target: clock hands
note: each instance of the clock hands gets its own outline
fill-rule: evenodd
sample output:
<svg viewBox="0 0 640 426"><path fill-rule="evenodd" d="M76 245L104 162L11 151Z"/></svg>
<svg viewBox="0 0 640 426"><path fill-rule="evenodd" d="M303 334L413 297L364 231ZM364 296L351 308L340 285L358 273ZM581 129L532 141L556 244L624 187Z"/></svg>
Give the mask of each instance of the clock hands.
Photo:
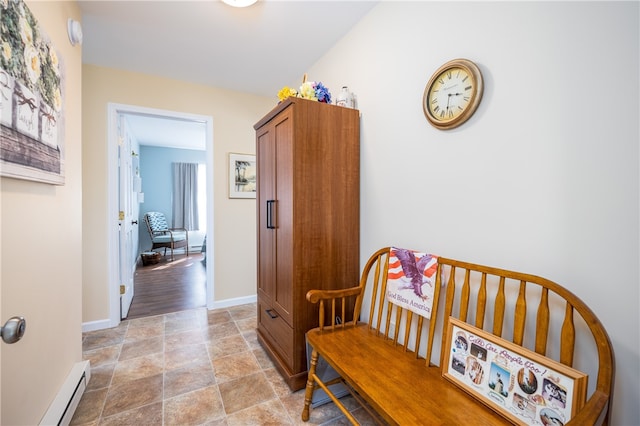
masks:
<svg viewBox="0 0 640 426"><path fill-rule="evenodd" d="M450 104L451 97L455 96L459 96L463 95L463 93L459 93L458 92L454 93L448 93L447 96L447 102L446 111L449 112L450 108L449 102Z"/></svg>

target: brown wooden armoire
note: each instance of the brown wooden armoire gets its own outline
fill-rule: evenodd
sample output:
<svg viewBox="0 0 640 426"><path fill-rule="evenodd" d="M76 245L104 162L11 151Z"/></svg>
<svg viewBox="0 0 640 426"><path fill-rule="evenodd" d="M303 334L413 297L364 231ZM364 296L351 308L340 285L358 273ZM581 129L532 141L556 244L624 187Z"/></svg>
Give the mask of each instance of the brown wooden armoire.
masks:
<svg viewBox="0 0 640 426"><path fill-rule="evenodd" d="M317 306L306 301L306 292L311 289L335 289L357 286L359 278L359 156L359 111L300 98L289 98L280 103L256 124L257 186L257 295L258 339L292 390L303 389L307 376L305 332L317 326Z"/></svg>

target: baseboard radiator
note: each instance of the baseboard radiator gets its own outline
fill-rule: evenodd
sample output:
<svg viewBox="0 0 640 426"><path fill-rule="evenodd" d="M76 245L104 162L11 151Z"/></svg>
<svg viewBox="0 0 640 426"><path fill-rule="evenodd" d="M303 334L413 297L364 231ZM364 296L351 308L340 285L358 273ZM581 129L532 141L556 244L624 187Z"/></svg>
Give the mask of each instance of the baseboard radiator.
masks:
<svg viewBox="0 0 640 426"><path fill-rule="evenodd" d="M90 361L83 361L75 364L61 388L42 419L39 425L46 426L54 425L59 426L65 426L69 425L82 396L90 380Z"/></svg>

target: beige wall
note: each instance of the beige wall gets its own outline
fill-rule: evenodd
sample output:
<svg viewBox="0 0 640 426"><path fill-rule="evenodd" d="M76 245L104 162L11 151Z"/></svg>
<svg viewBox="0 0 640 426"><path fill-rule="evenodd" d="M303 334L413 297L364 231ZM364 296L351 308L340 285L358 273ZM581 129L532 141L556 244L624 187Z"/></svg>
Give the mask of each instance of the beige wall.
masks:
<svg viewBox="0 0 640 426"><path fill-rule="evenodd" d="M1 178L1 323L14 315L23 315L28 322L25 337L14 345L0 344L1 358L1 424L6 425L33 425L39 422L75 363L82 360L81 349L82 235L81 94L81 46L72 47L67 38L67 18L81 19L79 11L74 2L49 2L27 1L28 6L58 51L65 75L64 106L66 182L62 187L20 180Z"/></svg>
<svg viewBox="0 0 640 426"><path fill-rule="evenodd" d="M213 233L214 255L214 296L216 302L256 295L256 259L255 200L228 199L228 152L255 154L255 134L252 126L277 103L277 97L267 98L147 75L89 65L83 65L83 162L84 166L83 235L84 252L92 255L85 257L83 272L83 322L103 321L109 317L109 284L107 280L108 256L106 242L108 237L107 192L107 103L115 103L213 117L214 226Z"/></svg>

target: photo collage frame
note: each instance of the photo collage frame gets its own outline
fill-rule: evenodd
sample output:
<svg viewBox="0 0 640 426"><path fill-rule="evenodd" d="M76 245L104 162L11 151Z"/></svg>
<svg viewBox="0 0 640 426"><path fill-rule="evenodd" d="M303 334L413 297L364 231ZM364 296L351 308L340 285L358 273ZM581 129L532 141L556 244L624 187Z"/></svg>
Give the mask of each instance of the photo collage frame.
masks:
<svg viewBox="0 0 640 426"><path fill-rule="evenodd" d="M583 373L451 317L448 324L442 368L443 376L505 417L519 425L551 425L558 426L566 424L585 403L588 376Z"/></svg>

